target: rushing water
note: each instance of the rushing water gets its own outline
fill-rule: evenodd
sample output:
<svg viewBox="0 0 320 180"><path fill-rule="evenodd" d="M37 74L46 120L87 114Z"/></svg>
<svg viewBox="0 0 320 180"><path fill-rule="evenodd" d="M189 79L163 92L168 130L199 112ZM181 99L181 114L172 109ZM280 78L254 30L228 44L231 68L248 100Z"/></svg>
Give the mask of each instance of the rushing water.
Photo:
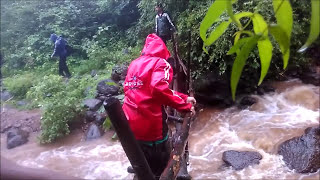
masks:
<svg viewBox="0 0 320 180"><path fill-rule="evenodd" d="M191 176L195 179L319 179L319 172L312 174L299 174L287 168L282 160L281 156L277 155L277 151L278 145L286 140L296 136L300 136L307 127L319 125L319 87L303 84L296 80L287 82L273 83L277 89L275 93L268 94L263 96L257 96L258 102L248 109L240 110L234 107L223 110L211 109L206 109L201 112L197 120L193 123L189 139L190 162L189 169ZM5 137L1 136L1 154L21 165L32 167L46 168L61 172L70 175L87 179L132 179L132 175L126 172L129 162L126 157L119 142L110 141L111 133L108 133L101 138L90 142L84 142L80 132L76 132L68 137L54 144L45 146L40 146L36 143L36 139L35 135L32 136L30 142L25 145L9 150L5 149ZM231 168L220 168L222 164L222 153L228 150L247 150L259 152L263 157L259 165L251 166L240 171L236 171Z"/></svg>

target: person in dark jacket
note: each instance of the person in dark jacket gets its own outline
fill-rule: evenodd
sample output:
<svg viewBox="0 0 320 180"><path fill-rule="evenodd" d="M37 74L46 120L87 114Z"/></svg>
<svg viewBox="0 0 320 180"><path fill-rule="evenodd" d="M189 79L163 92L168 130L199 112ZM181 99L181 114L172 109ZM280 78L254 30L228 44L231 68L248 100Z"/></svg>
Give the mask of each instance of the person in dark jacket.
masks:
<svg viewBox="0 0 320 180"><path fill-rule="evenodd" d="M54 47L54 51L51 56L52 59L55 56L59 56L59 75L69 78L71 77L71 75L67 66L66 61L67 55L67 51L66 47L67 45L67 41L60 36L59 37L55 34L51 34L50 39L55 45Z"/></svg>
<svg viewBox="0 0 320 180"><path fill-rule="evenodd" d="M155 8L156 13L157 11L156 19L155 17L156 21L155 31L158 36L163 40L165 44L167 40L171 39L172 33L172 32L176 31L176 29L170 18L170 17L167 13L163 11L163 7L162 4L158 3Z"/></svg>

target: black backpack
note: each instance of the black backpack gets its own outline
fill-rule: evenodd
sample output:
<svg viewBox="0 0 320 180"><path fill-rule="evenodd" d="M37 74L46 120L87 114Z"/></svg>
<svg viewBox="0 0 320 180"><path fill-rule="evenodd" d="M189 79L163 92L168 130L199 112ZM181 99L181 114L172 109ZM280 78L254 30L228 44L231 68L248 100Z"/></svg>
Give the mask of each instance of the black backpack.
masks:
<svg viewBox="0 0 320 180"><path fill-rule="evenodd" d="M70 56L73 52L73 48L68 44L67 43L65 47L66 49L66 56Z"/></svg>

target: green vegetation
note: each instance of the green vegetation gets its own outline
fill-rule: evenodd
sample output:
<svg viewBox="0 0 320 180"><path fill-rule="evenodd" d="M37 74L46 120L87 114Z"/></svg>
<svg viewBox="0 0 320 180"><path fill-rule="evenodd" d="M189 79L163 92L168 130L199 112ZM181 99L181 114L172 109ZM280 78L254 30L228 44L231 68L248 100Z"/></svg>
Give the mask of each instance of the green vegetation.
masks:
<svg viewBox="0 0 320 180"><path fill-rule="evenodd" d="M283 60L283 70L287 67L290 55L290 44L293 21L292 8L289 0L274 0L272 1L274 13L276 18L277 24L266 23L262 15L256 12L252 13L247 11L233 14L232 3L236 1L227 0L225 1L216 1L212 4L202 22L200 26L200 36L204 42L203 49L207 54L206 46L209 46L215 42L227 29L231 22L235 23L238 29L238 30L234 35L234 44L227 54L230 55L236 53L237 55L232 68L231 79L231 90L233 99L235 99L236 90L242 71L251 52L256 45L258 46L261 68L261 76L258 85L261 84L267 73L271 62L273 46L269 38L269 32L275 39L279 45ZM306 43L300 50L300 51L304 50L314 42L319 37L319 1L312 0L312 12L310 34ZM208 38L206 37L207 31L217 20L225 10L231 18L227 21L223 21L213 29ZM240 21L243 17L248 19L244 27ZM252 30L246 28L252 23ZM246 37L241 38L242 33Z"/></svg>
<svg viewBox="0 0 320 180"><path fill-rule="evenodd" d="M14 100L26 99L31 102L31 107L39 107L43 109L43 114L41 123L42 133L39 141L45 143L50 142L69 133L69 124L80 119L83 109L81 104L84 99L94 96L96 86L98 81L109 77L113 66L118 63L129 62L139 56L145 37L150 33L154 32L154 20L155 16L154 7L156 0L77 0L63 0L59 1L45 0L37 1L1 0L1 50L2 60L1 69L4 85L14 96ZM253 33L269 34L261 29L257 29L255 24L263 22L265 26L276 22L281 26L279 19L274 13L272 0L238 0L231 9L229 5L223 5L228 12L221 8L213 9L213 13L218 13L217 18L209 18L210 22L199 35L200 25L212 3L221 1L205 0L162 0L165 8L177 26L180 56L185 61L191 56L192 75L194 79L200 78L202 74L212 71L230 76L231 74L234 57L227 54L239 54L238 47L252 46L253 51L241 52L243 56L248 56L239 82L244 80L254 86L259 80L258 75L261 71L260 56L265 57L266 61L272 61L267 51L261 51L262 47L270 41L273 46L272 62L269 68L264 64L260 81L264 78L273 78L284 71L281 67L286 66L287 62L289 67L299 67L309 63L309 56L296 51L303 46L307 38L307 46L314 40L317 33L316 26L312 26L309 31L310 23L317 20L310 17L311 1L291 0L293 22L292 27L290 50L290 58L286 55L288 46L287 39L276 35L287 33L289 29L282 31L276 26L267 29L272 35L259 49L254 49L256 42L251 45L243 45L251 40L249 30L253 29ZM51 32L64 36L73 49L72 55L68 57L67 63L73 77L68 80L58 76L58 60L49 58L53 50L53 45L49 40ZM218 33L208 38L204 44L201 38L207 38L207 31ZM90 74L94 69L98 75L92 78ZM103 127L108 129L110 125L107 120ZM250 12L255 18L241 12ZM207 53L202 50L205 44ZM285 62L281 61L284 56ZM212 31L218 29L222 31ZM311 12L315 14L316 10Z"/></svg>

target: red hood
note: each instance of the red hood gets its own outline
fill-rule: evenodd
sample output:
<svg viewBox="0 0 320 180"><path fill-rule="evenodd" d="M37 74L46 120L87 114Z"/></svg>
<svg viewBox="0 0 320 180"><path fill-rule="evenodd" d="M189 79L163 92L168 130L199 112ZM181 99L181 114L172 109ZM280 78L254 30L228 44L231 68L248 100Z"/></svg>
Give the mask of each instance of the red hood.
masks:
<svg viewBox="0 0 320 180"><path fill-rule="evenodd" d="M163 41L162 41L160 37L159 37L155 34L149 34L146 39L144 48L143 49L141 55L142 56L159 57L167 60L170 56L170 53L167 48Z"/></svg>

